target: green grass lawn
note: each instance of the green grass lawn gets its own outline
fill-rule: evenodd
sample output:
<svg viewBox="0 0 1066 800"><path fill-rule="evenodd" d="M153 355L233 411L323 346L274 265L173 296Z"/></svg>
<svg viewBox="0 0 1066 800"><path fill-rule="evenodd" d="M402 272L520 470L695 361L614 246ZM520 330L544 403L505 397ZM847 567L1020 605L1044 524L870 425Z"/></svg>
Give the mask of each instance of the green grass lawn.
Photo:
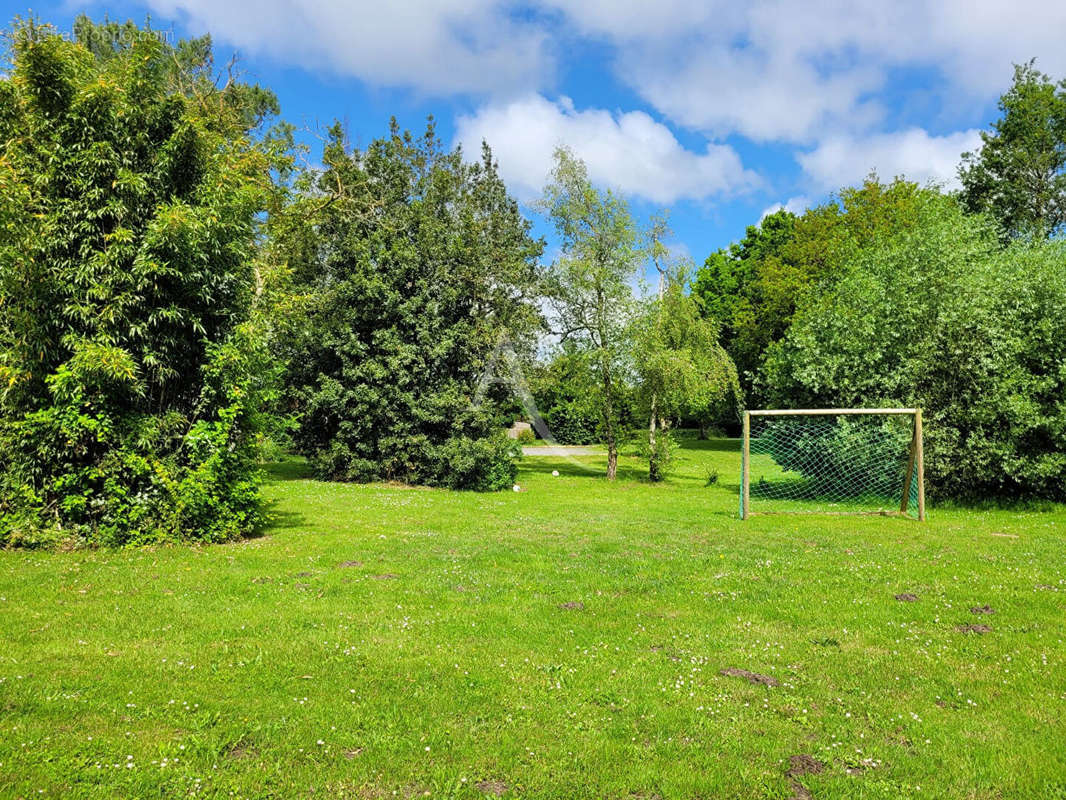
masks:
<svg viewBox="0 0 1066 800"><path fill-rule="evenodd" d="M616 485L600 477L601 458L524 460L518 493L486 495L386 486L337 485L306 480L296 461L277 466L265 491L278 521L260 538L225 546L60 553L0 552L0 797L412 797L645 798L1066 798L1066 512L931 510L928 523L877 517L768 516L738 521L736 441L687 442L668 484L646 484L636 459L625 459ZM772 687L721 670L746 670L770 679Z"/></svg>

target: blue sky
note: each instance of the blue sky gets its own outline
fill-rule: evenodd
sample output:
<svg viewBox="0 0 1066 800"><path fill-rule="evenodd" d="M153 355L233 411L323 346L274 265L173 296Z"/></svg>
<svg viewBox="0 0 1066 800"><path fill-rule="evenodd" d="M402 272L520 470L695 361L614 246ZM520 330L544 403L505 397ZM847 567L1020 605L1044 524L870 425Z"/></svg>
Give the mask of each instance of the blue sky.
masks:
<svg viewBox="0 0 1066 800"><path fill-rule="evenodd" d="M565 143L586 161L594 180L626 195L640 220L657 209L669 208L677 249L701 262L709 252L738 238L769 209L782 205L798 211L871 172L952 186L960 153L979 145L978 132L997 116L996 100L1010 82L1012 63L1036 59L1039 67L1057 78L1066 77L1066 4L1041 1L940 0L936 2L848 0L714 2L686 0L547 0L535 3L482 0L343 2L332 0L147 0L143 2L2 2L5 20L30 12L67 30L77 13L141 21L150 13L155 27L172 29L177 36L212 32L220 62L236 49L247 77L271 86L280 98L284 115L318 151L316 132L340 118L357 145L383 134L390 116L416 131L432 113L442 139L476 149L487 138L513 193L524 202L535 198L546 177L553 147Z"/></svg>

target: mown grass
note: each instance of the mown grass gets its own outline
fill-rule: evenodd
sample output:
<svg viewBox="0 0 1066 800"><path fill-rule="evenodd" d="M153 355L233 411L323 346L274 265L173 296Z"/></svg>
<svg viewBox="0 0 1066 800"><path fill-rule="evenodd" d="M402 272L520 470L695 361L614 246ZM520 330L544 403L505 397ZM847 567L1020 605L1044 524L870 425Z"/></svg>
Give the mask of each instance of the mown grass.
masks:
<svg viewBox="0 0 1066 800"><path fill-rule="evenodd" d="M578 459L526 458L520 476L523 492L485 495L385 486L334 485L305 479L298 461L277 466L266 489L278 522L260 538L225 546L108 552L0 552L0 797L306 797L751 798L1066 798L1066 512L936 510L925 525L894 518L774 516L737 520L738 453L735 441L686 442L669 483L647 485L636 459L625 459L616 485L599 478L600 456ZM772 687L719 673L739 668L775 679ZM972 623L989 627L983 634L957 630Z"/></svg>

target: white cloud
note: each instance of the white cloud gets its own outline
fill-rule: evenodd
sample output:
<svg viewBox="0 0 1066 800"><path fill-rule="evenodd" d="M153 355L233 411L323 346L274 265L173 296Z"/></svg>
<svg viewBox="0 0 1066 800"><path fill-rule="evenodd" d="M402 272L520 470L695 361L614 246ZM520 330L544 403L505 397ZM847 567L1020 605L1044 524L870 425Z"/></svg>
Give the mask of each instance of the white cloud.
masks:
<svg viewBox="0 0 1066 800"><path fill-rule="evenodd" d="M882 78L876 69L857 69L837 75L824 76L808 62L779 54L769 55L752 52L734 52L724 49L709 49L686 57L683 50L668 56L658 53L646 53L628 58L620 70L625 80L666 116L682 125L718 136L737 133L757 141L810 141L828 127L866 128L877 122L885 113L876 102L863 96L877 87Z"/></svg>
<svg viewBox="0 0 1066 800"><path fill-rule="evenodd" d="M456 138L468 152L477 152L483 139L490 144L507 184L522 197L538 196L549 176L555 147L566 144L586 163L592 181L659 204L669 204L681 199L697 200L736 193L759 185L758 176L744 168L736 152L727 145L708 143L702 153L685 149L668 128L641 111L615 113L600 109L577 110L567 97L553 102L538 94L507 103L486 106L472 115L458 118Z"/></svg>
<svg viewBox="0 0 1066 800"><path fill-rule="evenodd" d="M405 87L436 94L527 91L551 80L554 67L548 48L548 34L542 26L517 21L507 0L388 0L374 3L328 0L146 0L155 13L184 17L192 27L207 30L219 39L251 53L266 54L288 64L327 69L380 85Z"/></svg>
<svg viewBox="0 0 1066 800"><path fill-rule="evenodd" d="M1066 25L1066 3L1043 0L807 0L798 3L781 0L661 0L652 6L641 0L398 0L372 3L356 0L146 0L155 13L181 18L248 52L269 54L286 63L329 69L379 85L410 87L427 94L476 93L514 97L552 87L563 47L582 40L608 44L618 75L649 103L677 123L718 136L737 133L761 141L815 142L828 129L847 134L875 128L886 115L880 96L896 67L931 69L935 76L925 89L943 100L971 106L994 98L1009 81L1011 63L1037 57L1041 68L1058 76L1066 72L1066 49L1060 45Z"/></svg>
<svg viewBox="0 0 1066 800"><path fill-rule="evenodd" d="M878 126L886 115L880 96L897 68L931 69L934 77L924 89L943 101L978 107L1000 93L1009 81L1011 64L1037 57L1041 68L1053 74L1066 73L1066 48L1061 47L1061 35L1066 26L1066 4L1034 0L944 0L932 3L927 0L810 0L803 2L756 0L738 4L729 0L662 0L653 10L635 0L545 0L557 8L586 36L605 39L615 45L617 73L659 111L678 123L719 136L734 132L760 141L814 142L828 129L851 134Z"/></svg>
<svg viewBox="0 0 1066 800"><path fill-rule="evenodd" d="M900 175L918 183L937 182L949 189L959 188L956 172L962 152L977 150L980 145L979 130L966 130L942 136L932 136L919 127L900 132L875 134L863 137L839 135L826 138L812 151L798 154L797 159L815 187L825 191L831 191L860 181L873 170L883 180L889 180Z"/></svg>
<svg viewBox="0 0 1066 800"><path fill-rule="evenodd" d="M810 207L811 201L809 197L800 195L790 198L783 203L774 203L763 210L759 219L760 224L766 217L779 211L784 210L796 215L802 215L806 209Z"/></svg>
<svg viewBox="0 0 1066 800"><path fill-rule="evenodd" d="M475 149L483 136L492 144L507 180L525 197L540 193L555 145L567 142L586 162L594 180L658 203L726 196L759 184L725 140L728 136L795 146L807 179L796 189L812 196L859 181L873 168L886 180L896 175L953 186L960 153L978 145L975 129L935 137L914 124L953 125L967 128L1009 84L1012 63L1038 58L1038 67L1054 76L1066 75L1066 3L1043 0L757 0L660 0L653 5L635 0L345 0L145 0L155 13L184 20L194 30L210 30L221 43L287 63L356 77L373 86L403 87L438 96L472 94L481 109L457 120L458 139ZM607 55L606 67L668 122L708 137L706 146L683 147L671 129L642 111L577 110L565 101L547 101L568 48L584 51L590 43Z"/></svg>

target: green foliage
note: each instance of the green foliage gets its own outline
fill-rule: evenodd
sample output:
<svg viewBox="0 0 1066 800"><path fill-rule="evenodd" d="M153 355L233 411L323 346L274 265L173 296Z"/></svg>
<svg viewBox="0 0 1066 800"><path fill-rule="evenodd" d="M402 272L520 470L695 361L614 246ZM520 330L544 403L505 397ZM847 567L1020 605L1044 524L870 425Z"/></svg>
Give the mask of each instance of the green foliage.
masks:
<svg viewBox="0 0 1066 800"><path fill-rule="evenodd" d="M889 498L896 504L901 499L912 433L910 417L882 416L853 416L827 417L794 417L753 418L752 451L771 456L773 462L783 470L801 475L804 479L800 485L791 480L774 485L762 480L763 492L754 487L751 492L768 497L815 499L837 501L868 497L872 499Z"/></svg>
<svg viewBox="0 0 1066 800"><path fill-rule="evenodd" d="M501 432L480 438L452 437L441 446L436 457L443 467L438 482L443 488L482 491L499 491L513 488L517 473L517 461L521 454L520 446Z"/></svg>
<svg viewBox="0 0 1066 800"><path fill-rule="evenodd" d="M981 132L982 146L978 153L964 153L958 174L963 186L960 196L965 207L972 212L989 212L999 223L1005 237L1031 236L1039 238L1048 236L1060 230L1066 221L1066 80L1056 84L1031 63L1016 65L1012 86L999 100L1002 117L993 124L991 132Z"/></svg>
<svg viewBox="0 0 1066 800"><path fill-rule="evenodd" d="M518 431L516 439L519 445L530 445L536 442L536 435L532 429L523 429Z"/></svg>
<svg viewBox="0 0 1066 800"><path fill-rule="evenodd" d="M530 373L530 388L538 409L557 443L569 445L585 445L601 442L601 404L598 397L600 389L594 367L586 351L568 343L559 348L547 362L535 364ZM627 396L622 396L622 406L626 405ZM620 412L620 417L625 418L624 412Z"/></svg>
<svg viewBox="0 0 1066 800"><path fill-rule="evenodd" d="M596 372L600 427L608 452L607 477L614 479L617 465L617 447L624 406L624 377L630 352L629 329L634 310L634 300L630 283L641 254L637 242L636 228L625 201L609 190L601 192L592 185L584 163L564 147L555 152L555 167L541 203L561 239L561 254L549 268L545 284L555 323L563 341L572 343L587 355Z"/></svg>
<svg viewBox="0 0 1066 800"><path fill-rule="evenodd" d="M481 392L479 384L505 345L520 346L540 324L534 298L538 276L535 265L542 248L503 185L487 147L478 163L465 162L461 151L442 151L431 123L421 140L400 132L394 123L388 136L374 141L364 150L347 151L340 126L333 128L323 156L324 170L288 210L278 254L288 262L295 294L285 305L276 344L286 370L286 404L300 419L293 439L321 477L350 481L393 480L419 484L489 490L512 486L514 449L500 440L502 392L494 385Z"/></svg>
<svg viewBox="0 0 1066 800"><path fill-rule="evenodd" d="M637 453L640 458L648 462L648 477L651 482L658 482L664 480L673 460L677 449L677 445L670 431L666 429L659 429L653 439L645 435L637 437Z"/></svg>
<svg viewBox="0 0 1066 800"><path fill-rule="evenodd" d="M872 175L859 187L841 189L835 201L807 211L799 218L783 210L767 216L759 226L750 226L741 242L711 254L692 282L692 292L706 315L718 322L723 346L735 363L749 408L767 404L767 388L761 372L768 348L785 335L798 308L802 308L824 285L833 283L852 254L914 225L916 204L923 191L916 184L898 179L884 186Z"/></svg>
<svg viewBox="0 0 1066 800"><path fill-rule="evenodd" d="M205 77L211 51L206 41L169 48L155 34L132 27L95 26L83 17L77 24L77 42L68 41L45 26L22 22L12 34L11 73L0 85L4 98L0 129L0 447L9 457L0 482L0 542L29 544L58 538L113 544L183 538L217 541L247 533L258 521L255 456L272 369L248 324L254 281L250 264L259 213L271 190L271 156L249 139L249 95L209 89ZM273 107L261 93L258 108Z"/></svg>
<svg viewBox="0 0 1066 800"><path fill-rule="evenodd" d="M788 334L773 350L766 365L775 403L784 406L919 406L926 412L926 476L936 496L963 499L998 497L1063 498L1066 494L1066 369L1066 252L1061 242L1016 243L1000 251L994 227L984 218L965 215L952 199L926 192L919 195L915 225L854 252L838 282L798 314Z"/></svg>
<svg viewBox="0 0 1066 800"><path fill-rule="evenodd" d="M564 400L544 411L543 416L555 441L565 445L586 445L601 442L600 410L593 395L588 398Z"/></svg>

